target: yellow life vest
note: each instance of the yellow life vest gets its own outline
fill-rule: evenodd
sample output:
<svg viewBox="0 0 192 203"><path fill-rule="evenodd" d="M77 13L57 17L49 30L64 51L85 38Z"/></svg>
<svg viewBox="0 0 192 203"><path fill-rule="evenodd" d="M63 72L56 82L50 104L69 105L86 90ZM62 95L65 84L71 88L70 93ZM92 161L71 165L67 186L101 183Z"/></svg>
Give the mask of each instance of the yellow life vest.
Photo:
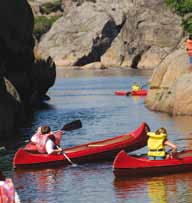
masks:
<svg viewBox="0 0 192 203"><path fill-rule="evenodd" d="M140 89L139 85L133 85L132 87L132 91L139 91Z"/></svg>
<svg viewBox="0 0 192 203"><path fill-rule="evenodd" d="M148 132L147 135L149 136L147 144L148 146L148 156L160 156L164 157L166 153L165 151L165 147L163 143L167 136L166 134L162 134L158 135L153 132Z"/></svg>

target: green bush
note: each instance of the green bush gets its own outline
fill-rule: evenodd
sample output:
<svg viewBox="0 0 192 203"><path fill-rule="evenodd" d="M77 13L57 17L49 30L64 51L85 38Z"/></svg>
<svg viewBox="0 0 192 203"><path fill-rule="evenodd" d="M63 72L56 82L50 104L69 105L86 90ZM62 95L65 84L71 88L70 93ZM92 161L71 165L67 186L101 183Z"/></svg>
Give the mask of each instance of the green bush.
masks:
<svg viewBox="0 0 192 203"><path fill-rule="evenodd" d="M192 34L192 16L188 18L183 20L182 25L185 31L186 31Z"/></svg>
<svg viewBox="0 0 192 203"><path fill-rule="evenodd" d="M61 8L61 3L62 5L61 0L58 0L54 2L50 2L42 4L40 8L40 12L43 14L48 14L52 12L55 12L59 10L63 10Z"/></svg>
<svg viewBox="0 0 192 203"><path fill-rule="evenodd" d="M165 0L165 3L179 15L183 17L187 14L192 12L192 0ZM182 25L185 31L192 33L192 17L188 17L187 19L183 19Z"/></svg>
<svg viewBox="0 0 192 203"><path fill-rule="evenodd" d="M54 16L50 17L42 16L37 16L36 18L35 16L34 27L33 33L37 40L39 40L41 36L49 30L54 22L59 18L61 17L59 16Z"/></svg>
<svg viewBox="0 0 192 203"><path fill-rule="evenodd" d="M166 4L176 11L180 16L181 14L181 16L186 14L187 13L188 13L192 12L192 0L165 0Z"/></svg>

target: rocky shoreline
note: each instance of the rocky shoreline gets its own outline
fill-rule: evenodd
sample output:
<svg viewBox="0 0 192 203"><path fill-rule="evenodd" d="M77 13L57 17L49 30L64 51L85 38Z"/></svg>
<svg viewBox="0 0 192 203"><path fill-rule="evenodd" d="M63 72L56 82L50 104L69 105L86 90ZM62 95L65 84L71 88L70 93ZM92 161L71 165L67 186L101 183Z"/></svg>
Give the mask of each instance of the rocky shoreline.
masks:
<svg viewBox="0 0 192 203"><path fill-rule="evenodd" d="M150 90L145 102L146 107L152 110L164 112L174 115L192 115L192 106L190 102L190 80L191 74L187 72L189 66L187 54L185 48L186 35L181 26L181 18L170 10L165 4L165 0L140 0L134 1L130 0L121 2L109 0L104 1L100 0L94 1L81 1L63 0L61 3L63 7L63 16L53 24L49 32L42 37L36 48L37 53L44 59L49 55L53 58L57 66L65 68L92 69L105 69L111 67L119 67L145 69L155 69L151 79Z"/></svg>

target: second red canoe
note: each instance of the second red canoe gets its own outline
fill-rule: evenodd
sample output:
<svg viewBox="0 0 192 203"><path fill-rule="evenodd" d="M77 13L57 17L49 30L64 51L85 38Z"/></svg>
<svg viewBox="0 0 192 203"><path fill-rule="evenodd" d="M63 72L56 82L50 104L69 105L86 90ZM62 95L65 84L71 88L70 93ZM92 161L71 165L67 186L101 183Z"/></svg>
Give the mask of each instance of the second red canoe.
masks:
<svg viewBox="0 0 192 203"><path fill-rule="evenodd" d="M183 151L177 153L176 158L171 158L163 160L148 160L150 159L139 157L141 158L134 157L129 155L124 151L123 150L117 154L113 163L113 171L116 178L128 178L130 179L139 177L152 176L156 176L174 173L178 173L183 172L192 171L192 150Z"/></svg>

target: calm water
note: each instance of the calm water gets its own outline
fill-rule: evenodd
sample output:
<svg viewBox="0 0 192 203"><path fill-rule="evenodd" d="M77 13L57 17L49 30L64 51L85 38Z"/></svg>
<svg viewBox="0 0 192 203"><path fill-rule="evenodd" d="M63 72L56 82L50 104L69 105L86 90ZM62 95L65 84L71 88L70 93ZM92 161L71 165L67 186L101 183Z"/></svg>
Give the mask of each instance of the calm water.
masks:
<svg viewBox="0 0 192 203"><path fill-rule="evenodd" d="M142 121L146 121L153 131L160 126L166 127L169 133L169 138L181 148L179 149L191 148L192 140L185 140L190 137L188 134L191 130L192 117L173 118L165 114L152 112L144 107L144 97L122 97L113 95L115 90L129 90L133 82L137 81L142 85L146 83L150 76L151 72L117 70L95 71L66 71L58 70L58 76L55 86L48 91L52 99L31 117L23 130L23 135L18 146L8 152L1 152L1 170L8 176L13 178L17 191L21 198L21 202L40 203L74 203L78 202L83 203L112 203L110 202L124 203L128 202L133 203L168 203L181 202L183 203L192 202L192 173L149 178L143 178L135 180L127 180L121 181L115 180L112 171L112 163L108 162L100 164L91 164L79 165L76 167L69 166L65 168L23 171L13 172L11 162L17 147L22 146L27 139L34 133L38 126L44 124L49 124L53 130L60 128L66 123L76 119L81 119L83 125L82 129L67 133L63 135L62 146L67 147L80 144L91 141L100 140L131 131L138 127ZM146 153L146 147L133 153Z"/></svg>

